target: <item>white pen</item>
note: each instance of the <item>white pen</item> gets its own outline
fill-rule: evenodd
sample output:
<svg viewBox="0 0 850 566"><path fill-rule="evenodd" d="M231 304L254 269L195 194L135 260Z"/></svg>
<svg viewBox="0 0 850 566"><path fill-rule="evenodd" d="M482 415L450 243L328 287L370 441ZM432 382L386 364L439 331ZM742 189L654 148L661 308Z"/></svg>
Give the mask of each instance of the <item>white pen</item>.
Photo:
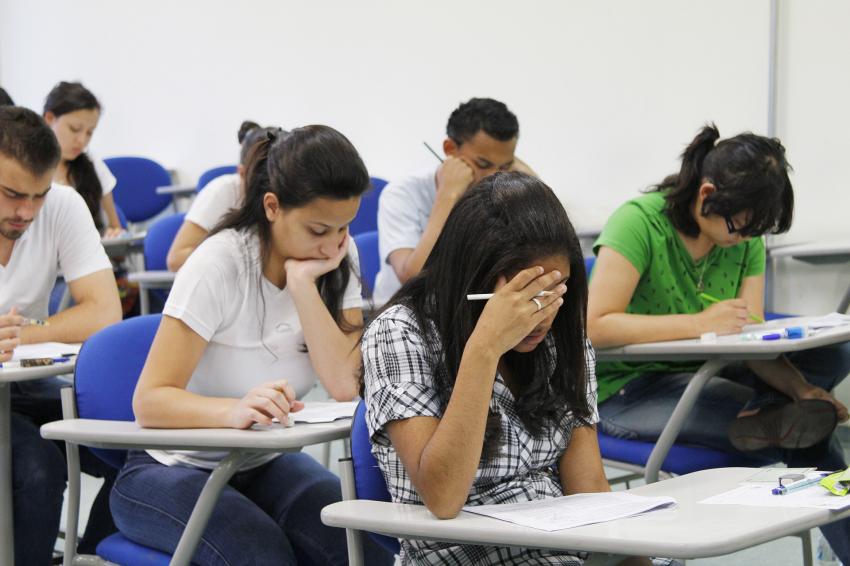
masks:
<svg viewBox="0 0 850 566"><path fill-rule="evenodd" d="M488 300L495 295L492 293L485 293L483 294L469 294L465 297L470 301L481 300ZM534 296L537 297L542 297L551 295L554 293L551 291L541 291Z"/></svg>

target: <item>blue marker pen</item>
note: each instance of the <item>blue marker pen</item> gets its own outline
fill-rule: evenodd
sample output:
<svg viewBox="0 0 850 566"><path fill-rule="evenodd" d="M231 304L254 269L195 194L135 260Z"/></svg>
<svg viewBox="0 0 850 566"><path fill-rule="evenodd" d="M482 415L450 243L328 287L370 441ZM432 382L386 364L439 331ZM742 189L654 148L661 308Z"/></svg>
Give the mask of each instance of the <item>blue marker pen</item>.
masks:
<svg viewBox="0 0 850 566"><path fill-rule="evenodd" d="M823 473L816 477L811 478L798 481L786 486L782 486L774 488L770 491L774 495L784 495L819 483L823 478L828 476L828 473Z"/></svg>
<svg viewBox="0 0 850 566"><path fill-rule="evenodd" d="M806 334L804 328L799 326L783 328L778 332L761 335L761 340L768 341L783 339L799 339L804 338Z"/></svg>

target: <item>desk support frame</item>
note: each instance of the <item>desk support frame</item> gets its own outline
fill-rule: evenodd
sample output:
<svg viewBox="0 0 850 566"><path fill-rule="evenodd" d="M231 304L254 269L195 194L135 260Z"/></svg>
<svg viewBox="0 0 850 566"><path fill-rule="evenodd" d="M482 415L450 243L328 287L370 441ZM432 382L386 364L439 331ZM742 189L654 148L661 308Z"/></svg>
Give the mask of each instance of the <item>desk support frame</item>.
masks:
<svg viewBox="0 0 850 566"><path fill-rule="evenodd" d="M664 461L676 439L706 383L729 363L729 361L715 358L706 361L692 377L658 439L648 459L645 472L646 483L653 483L658 481L660 471Z"/></svg>
<svg viewBox="0 0 850 566"><path fill-rule="evenodd" d="M0 465L0 516L0 566L14 566L14 548L12 491L11 446L11 383L0 383L0 415L7 415L0 419L0 463L5 461L6 465Z"/></svg>

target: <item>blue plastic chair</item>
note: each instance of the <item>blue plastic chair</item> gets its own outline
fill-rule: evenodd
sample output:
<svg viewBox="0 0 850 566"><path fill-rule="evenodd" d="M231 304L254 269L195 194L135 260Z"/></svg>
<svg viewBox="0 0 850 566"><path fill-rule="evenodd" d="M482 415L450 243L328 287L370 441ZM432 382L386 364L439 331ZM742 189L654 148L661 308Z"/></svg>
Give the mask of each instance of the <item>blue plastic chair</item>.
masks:
<svg viewBox="0 0 850 566"><path fill-rule="evenodd" d="M361 200L360 207L356 216L349 226L349 232L354 235L377 230L377 221L378 205L381 192L387 184L386 180L375 177L371 177L371 189L362 195Z"/></svg>
<svg viewBox="0 0 850 566"><path fill-rule="evenodd" d="M158 163L148 158L127 156L108 158L104 160L110 170L117 179L117 183L113 191L114 200L123 210L129 222L141 222L151 219L171 204L172 198L168 195L156 195L156 187L171 185L171 178L167 170Z"/></svg>
<svg viewBox="0 0 850 566"><path fill-rule="evenodd" d="M380 268L380 259L378 245L378 235L377 231L370 231L354 236L354 240L357 247L359 257L360 271L363 287L362 294L365 299L371 298L374 288L376 276Z"/></svg>
<svg viewBox="0 0 850 566"><path fill-rule="evenodd" d="M196 185L196 192L199 192L204 189L207 184L214 179L220 176L230 174L235 174L237 171L237 166L233 165L229 165L225 166L220 166L209 169L201 174Z"/></svg>
<svg viewBox="0 0 850 566"><path fill-rule="evenodd" d="M340 460L343 500L361 499L390 502L391 498L381 471L371 451L371 443L365 416L366 409L365 402L361 400L355 412L351 432L351 457ZM363 564L362 548L359 537L361 531L346 528L348 535L349 564ZM375 533L367 533L373 540L392 553L397 555L400 550L399 541L392 537Z"/></svg>
<svg viewBox="0 0 850 566"><path fill-rule="evenodd" d="M75 417L89 419L133 421L132 399L136 384L161 319L161 315L149 315L128 319L100 331L89 338L82 346L76 364L73 393L77 415L65 414L66 418ZM111 563L129 566L167 565L170 561L170 556L156 550L136 544L117 532L101 541L96 550L98 557ZM119 469L124 465L126 451L110 450L90 448L95 455L114 468ZM66 555L76 556L76 515L69 505L68 527L66 535ZM76 452L76 446L69 445L69 489L79 489L79 468L77 463L76 475L71 468L75 458L70 456L71 451ZM69 495L69 501L78 500L78 495Z"/></svg>
<svg viewBox="0 0 850 566"><path fill-rule="evenodd" d="M149 271L158 270L167 270L167 254L185 218L185 213L178 213L159 219L151 224L144 239L144 261L145 269Z"/></svg>

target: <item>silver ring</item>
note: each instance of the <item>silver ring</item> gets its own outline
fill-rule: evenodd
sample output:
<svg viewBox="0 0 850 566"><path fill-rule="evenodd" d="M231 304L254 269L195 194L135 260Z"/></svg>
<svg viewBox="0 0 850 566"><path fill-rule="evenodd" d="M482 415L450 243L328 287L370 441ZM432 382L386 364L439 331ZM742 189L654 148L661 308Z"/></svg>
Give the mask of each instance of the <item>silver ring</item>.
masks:
<svg viewBox="0 0 850 566"><path fill-rule="evenodd" d="M542 303L541 303L537 297L531 299L537 306L537 311L539 312L543 307Z"/></svg>

